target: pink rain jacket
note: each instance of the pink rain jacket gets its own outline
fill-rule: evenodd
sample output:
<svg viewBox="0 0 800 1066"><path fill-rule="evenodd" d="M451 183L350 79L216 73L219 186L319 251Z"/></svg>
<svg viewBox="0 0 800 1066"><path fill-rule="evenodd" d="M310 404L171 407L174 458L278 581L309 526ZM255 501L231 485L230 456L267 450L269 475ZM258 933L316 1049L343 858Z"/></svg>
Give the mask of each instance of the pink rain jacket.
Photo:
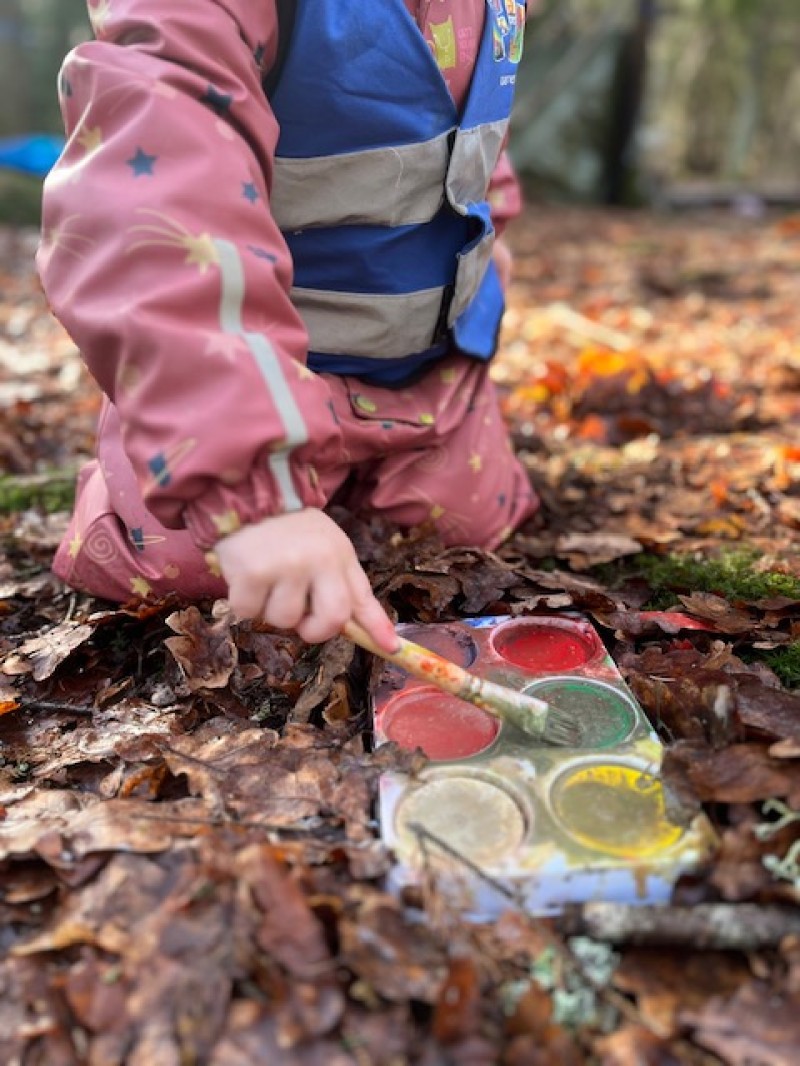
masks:
<svg viewBox="0 0 800 1066"><path fill-rule="evenodd" d="M260 85L277 49L275 0L194 0L189 13L186 0L98 0L90 9L96 39L73 51L62 72L60 88L68 148L46 183L39 269L48 298L113 406L114 448L130 460L147 510L169 529L186 528L202 550L236 527L275 513L279 498L266 457L281 444L285 424L254 360L242 357L240 338L221 332L218 319L219 289L212 237L237 244L246 270L242 328L268 335L309 431L309 440L290 454L292 478L304 506L323 507L327 501L315 469L342 452L341 432L331 417L328 384L305 367L306 333L289 297L293 265L268 207L273 160L279 129ZM416 16L457 102L467 90L485 15L485 0L404 0ZM506 157L501 158L490 194L498 230L519 210L519 190ZM111 491L114 465L113 453L103 466ZM161 457L171 476L164 478L155 457Z"/></svg>

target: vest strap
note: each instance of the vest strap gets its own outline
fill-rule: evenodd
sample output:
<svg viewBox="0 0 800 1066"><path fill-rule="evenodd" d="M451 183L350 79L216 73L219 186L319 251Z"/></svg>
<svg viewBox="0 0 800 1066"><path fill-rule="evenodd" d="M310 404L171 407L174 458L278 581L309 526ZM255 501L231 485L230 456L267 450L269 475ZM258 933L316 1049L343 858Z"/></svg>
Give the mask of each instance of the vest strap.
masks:
<svg viewBox="0 0 800 1066"><path fill-rule="evenodd" d="M450 131L427 142L303 159L276 157L270 207L281 229L287 230L355 224L395 226L429 222L441 207L444 197L442 176L448 168Z"/></svg>
<svg viewBox="0 0 800 1066"><path fill-rule="evenodd" d="M435 343L435 332L445 292L445 288L437 288L400 295L377 295L292 288L291 297L308 330L310 350L325 355L338 354L369 358L392 359L427 350Z"/></svg>

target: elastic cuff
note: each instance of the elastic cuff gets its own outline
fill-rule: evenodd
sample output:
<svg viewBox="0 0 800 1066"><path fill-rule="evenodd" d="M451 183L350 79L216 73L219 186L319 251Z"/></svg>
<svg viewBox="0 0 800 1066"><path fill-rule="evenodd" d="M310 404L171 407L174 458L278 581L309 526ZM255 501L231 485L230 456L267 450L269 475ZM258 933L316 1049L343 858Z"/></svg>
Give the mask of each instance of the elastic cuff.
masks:
<svg viewBox="0 0 800 1066"><path fill-rule="evenodd" d="M257 485L251 481L228 487L219 481L201 497L188 504L183 513L184 524L200 551L208 551L223 537L232 533L243 526L253 524L263 519L298 508L286 508L275 490L267 491L266 481L271 480L270 475L265 475ZM292 469L292 480L301 508L310 507L323 508L327 502L319 486L318 480L311 469Z"/></svg>

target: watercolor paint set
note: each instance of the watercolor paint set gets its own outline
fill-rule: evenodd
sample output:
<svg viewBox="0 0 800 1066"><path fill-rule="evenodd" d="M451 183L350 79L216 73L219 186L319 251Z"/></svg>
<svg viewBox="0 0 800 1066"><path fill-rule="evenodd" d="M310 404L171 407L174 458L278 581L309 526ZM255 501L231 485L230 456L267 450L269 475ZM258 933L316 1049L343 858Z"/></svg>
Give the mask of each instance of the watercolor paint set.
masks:
<svg viewBox="0 0 800 1066"><path fill-rule="evenodd" d="M703 864L715 846L714 832L702 814L684 825L658 775L664 749L588 618L574 615L486 617L439 624L398 626L398 634L484 678L540 698L577 719L576 741L569 747L547 744L483 710L411 677L395 665L384 665L370 692L376 746L391 741L408 750L421 749L429 761L414 779L392 772L381 779L379 808L382 837L395 856L389 887L399 892L435 876L437 886L474 918L489 919L517 902L536 914L556 913L568 903L600 900L650 904L667 901L678 876Z"/></svg>

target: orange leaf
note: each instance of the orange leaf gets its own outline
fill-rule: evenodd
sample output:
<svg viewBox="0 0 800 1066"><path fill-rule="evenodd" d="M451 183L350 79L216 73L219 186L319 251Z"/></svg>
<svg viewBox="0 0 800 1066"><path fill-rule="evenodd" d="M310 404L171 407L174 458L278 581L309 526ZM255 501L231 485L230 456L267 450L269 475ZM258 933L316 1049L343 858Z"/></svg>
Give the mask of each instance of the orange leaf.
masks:
<svg viewBox="0 0 800 1066"><path fill-rule="evenodd" d="M592 441L602 443L606 443L609 437L607 424L605 420L598 415L592 414L582 420L578 425L576 429L576 436L582 440Z"/></svg>
<svg viewBox="0 0 800 1066"><path fill-rule="evenodd" d="M537 368L536 377L541 385L545 386L551 394L559 394L564 392L569 382L569 374L566 367L563 364L552 361L546 361L544 364Z"/></svg>
<svg viewBox="0 0 800 1066"><path fill-rule="evenodd" d="M433 1029L436 1039L443 1044L454 1043L470 1035L476 1028L480 1019L480 984L477 970L472 959L465 957L451 960L448 974L439 992L434 1012Z"/></svg>
<svg viewBox="0 0 800 1066"><path fill-rule="evenodd" d="M785 445L776 449L774 455L774 462L773 485L779 491L785 492L791 487L795 479L788 465L800 461L800 447L792 445Z"/></svg>
<svg viewBox="0 0 800 1066"><path fill-rule="evenodd" d="M792 214L779 221L776 227L779 233L784 236L800 236L800 214Z"/></svg>
<svg viewBox="0 0 800 1066"><path fill-rule="evenodd" d="M624 384L627 391L634 394L640 392L653 375L646 359L636 350L623 352L591 348L583 350L578 358L578 379L598 377L628 376L628 381Z"/></svg>
<svg viewBox="0 0 800 1066"><path fill-rule="evenodd" d="M7 699L0 699L0 716L13 712L19 708L19 702L13 698L9 698Z"/></svg>
<svg viewBox="0 0 800 1066"><path fill-rule="evenodd" d="M736 539L740 538L745 527L743 521L734 515L712 519L699 525L697 531L700 534L706 536L718 536L730 539Z"/></svg>
<svg viewBox="0 0 800 1066"><path fill-rule="evenodd" d="M631 368L632 362L631 357L634 353L626 352L618 352L602 349L589 348L582 351L578 357L578 376L612 376L626 372Z"/></svg>
<svg viewBox="0 0 800 1066"><path fill-rule="evenodd" d="M729 488L728 483L721 479L713 479L709 485L709 489L716 504L720 505L728 500Z"/></svg>

